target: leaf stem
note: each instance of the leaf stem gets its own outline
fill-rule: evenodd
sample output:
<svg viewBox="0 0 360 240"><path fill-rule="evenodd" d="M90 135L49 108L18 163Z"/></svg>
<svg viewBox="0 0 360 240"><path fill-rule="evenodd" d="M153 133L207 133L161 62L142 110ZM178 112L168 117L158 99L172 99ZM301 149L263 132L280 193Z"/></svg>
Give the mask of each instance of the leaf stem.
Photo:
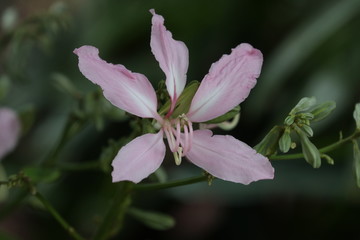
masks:
<svg viewBox="0 0 360 240"><path fill-rule="evenodd" d="M353 134L347 137L329 145L319 149L319 152L322 153L326 153L332 151L345 144L352 141L352 140L360 137L360 131L356 130ZM272 160L284 160L299 159L304 157L304 154L302 153L297 153L293 154L287 154L270 156L269 159Z"/></svg>
<svg viewBox="0 0 360 240"><path fill-rule="evenodd" d="M78 232L68 223L64 219L48 201L45 197L38 192L36 192L34 196L43 204L50 213L58 222L71 236L72 237L77 240L86 240L81 236L80 236Z"/></svg>
<svg viewBox="0 0 360 240"><path fill-rule="evenodd" d="M94 240L104 240L108 239L115 234L121 229L125 213L129 206L131 201L130 196L131 198L132 188L134 184L129 182L122 182L117 184L118 185L111 203L109 206L108 211L105 216L95 235Z"/></svg>
<svg viewBox="0 0 360 240"><path fill-rule="evenodd" d="M139 184L138 184L134 186L134 190L157 190L164 189L181 186L192 184L208 180L208 176L195 176L197 177L192 177L184 179L171 181L170 182L160 183Z"/></svg>

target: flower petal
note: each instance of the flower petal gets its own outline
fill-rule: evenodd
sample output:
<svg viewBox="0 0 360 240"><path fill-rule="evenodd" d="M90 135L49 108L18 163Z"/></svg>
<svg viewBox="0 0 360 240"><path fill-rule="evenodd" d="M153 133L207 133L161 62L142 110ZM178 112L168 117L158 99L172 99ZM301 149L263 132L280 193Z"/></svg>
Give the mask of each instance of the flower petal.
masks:
<svg viewBox="0 0 360 240"><path fill-rule="evenodd" d="M149 11L153 14L152 21L151 41L150 43L152 51L156 59L159 63L160 67L166 75L166 83L167 89L173 103L174 105L183 90L186 83L186 75L189 61L188 50L186 46L183 42L174 40L170 31L167 30L164 25L164 18L161 16L155 13L154 8Z"/></svg>
<svg viewBox="0 0 360 240"><path fill-rule="evenodd" d="M14 149L17 143L20 133L20 131L21 127L20 122L16 114L13 110L6 108L0 108L0 160L8 153Z"/></svg>
<svg viewBox="0 0 360 240"><path fill-rule="evenodd" d="M214 176L225 180L239 183L248 184L251 182L263 179L273 179L274 175L274 170L267 158L260 154L256 153L256 151L244 143L228 135L214 135L213 137L211 130L198 130L193 132L193 141L191 149L186 156L188 159L196 165L202 168Z"/></svg>
<svg viewBox="0 0 360 240"><path fill-rule="evenodd" d="M94 83L99 85L104 90L104 96L114 105L132 114L145 118L159 118L157 111L157 99L155 91L151 84L145 76L141 74L131 72L121 65L114 65L106 62L99 57L99 52L97 48L90 46L83 46L73 51L79 58L79 68L84 76Z"/></svg>
<svg viewBox="0 0 360 240"><path fill-rule="evenodd" d="M248 96L250 91L256 84L256 79L260 73L263 59L262 54L259 50L255 49L249 44L240 44L234 49L230 55L223 55L221 59L212 65L208 73L202 81L192 101L189 111L187 115L190 120L194 122L204 122L213 119L226 113L242 102Z"/></svg>
<svg viewBox="0 0 360 240"><path fill-rule="evenodd" d="M163 134L161 130L158 134L146 134L136 138L126 145L122 147L112 163L113 168L112 177L114 182L126 180L131 181L137 183L148 176L152 173L159 168L165 156L165 152L166 148L163 139Z"/></svg>

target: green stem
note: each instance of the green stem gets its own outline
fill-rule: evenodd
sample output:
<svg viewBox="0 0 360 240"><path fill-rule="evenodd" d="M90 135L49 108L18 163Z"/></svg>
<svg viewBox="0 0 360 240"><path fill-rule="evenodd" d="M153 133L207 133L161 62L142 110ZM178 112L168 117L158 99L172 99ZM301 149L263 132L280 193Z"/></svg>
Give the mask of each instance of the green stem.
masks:
<svg viewBox="0 0 360 240"><path fill-rule="evenodd" d="M75 135L84 125L84 122L80 120L75 116L71 114L70 114L67 119L64 128L58 141L54 148L52 149L46 157L43 163L43 164L48 165L52 165L55 163L58 156L60 152L65 145L71 137Z"/></svg>
<svg viewBox="0 0 360 240"><path fill-rule="evenodd" d="M72 237L77 240L86 240L81 236L80 236L78 232L63 219L63 218L49 202L38 192L34 195L46 208L50 213L58 222L71 236Z"/></svg>
<svg viewBox="0 0 360 240"><path fill-rule="evenodd" d="M104 240L108 239L115 234L121 229L125 213L129 206L132 199L130 199L132 190L134 184L129 182L122 182L118 184L112 203L109 206L108 211L104 218L95 235L94 240Z"/></svg>
<svg viewBox="0 0 360 240"><path fill-rule="evenodd" d="M138 184L134 186L134 190L156 190L170 188L174 187L187 185L196 183L208 180L208 177L206 176L196 176L198 177L193 177L169 182L161 183L139 184Z"/></svg>
<svg viewBox="0 0 360 240"><path fill-rule="evenodd" d="M4 205L0 208L0 222L3 218L4 219L18 207L28 195L28 192L26 191L21 191L17 193L11 201L8 201L8 203Z"/></svg>
<svg viewBox="0 0 360 240"><path fill-rule="evenodd" d="M332 151L345 144L352 141L352 140L360 137L360 131L355 131L354 133L346 138L340 140L334 143L319 149L319 152L322 153L326 153ZM270 156L269 159L272 160L287 160L304 158L304 157L303 153L297 153L295 154L289 154Z"/></svg>

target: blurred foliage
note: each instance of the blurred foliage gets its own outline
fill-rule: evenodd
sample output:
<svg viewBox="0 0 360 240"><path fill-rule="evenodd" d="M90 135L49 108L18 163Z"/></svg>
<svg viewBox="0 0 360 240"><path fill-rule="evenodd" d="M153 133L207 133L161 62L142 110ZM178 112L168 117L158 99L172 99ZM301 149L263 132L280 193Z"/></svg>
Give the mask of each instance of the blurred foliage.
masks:
<svg viewBox="0 0 360 240"><path fill-rule="evenodd" d="M47 168L27 168L26 174L52 180L37 186L72 225L86 236L92 236L101 222L117 186L111 183L109 163L121 145L125 144L134 124L138 134L147 126L146 122L129 122L132 118L108 104L97 87L83 77L77 67L77 57L71 52L81 45L93 45L99 48L101 57L110 62L123 64L132 71L143 73L156 85L164 77L149 48L151 15L148 11L152 8L165 17L165 24L176 39L185 42L189 49L190 59L188 82L203 78L213 62L242 42L247 42L264 52L264 62L262 74L247 100L241 104L241 118L239 126L228 133L252 145L259 142L272 127L283 120L298 100L305 96L314 96L320 102L335 101L337 106L333 113L319 124L311 126L315 133L312 142L318 147L324 146L338 139L338 132L351 133L355 125L352 117L355 103L360 101L360 70L358 66L360 59L360 0L339 1L333 0L310 1L282 0L269 1L235 0L196 1L136 0L81 0L60 2L40 0L27 1L6 0L0 2L1 27L0 32L0 104L12 107L24 116L26 129L17 149L2 162L9 177L23 169L55 156L63 170L59 173ZM359 178L359 155L358 144L354 143L352 153L351 146L334 152L335 165L314 170L302 161L293 160L274 162L276 180L259 182L246 186L216 181L209 187L204 183L163 191L137 193L131 201L137 207L154 211L132 210L132 218L127 218L121 236L125 238L191 239L225 238L230 239L245 238L258 239L284 236L297 239L310 236L333 239L338 234L357 234L360 194L354 182L355 177ZM9 205L0 205L0 239L69 239L68 234L51 218L26 204L30 200L20 191L11 191L7 197ZM170 179L200 173L200 169L183 163L180 168L173 166L173 161L165 161L164 166ZM159 218L167 227L173 224L171 218L153 212L165 212L176 219L176 226L164 232L157 232L136 222L140 215L143 223L156 225ZM75 163L90 163L85 171L77 173ZM275 127L269 137L279 139L283 136ZM61 136L65 128L72 134L66 136L66 144L62 145ZM283 137L281 150L289 149L288 137ZM67 126L68 116L76 118L75 125ZM93 164L101 155L100 170ZM10 215L3 209L17 209ZM359 114L355 114L356 123L358 128ZM53 146L63 147L60 153ZM356 164L356 174L350 174Z"/></svg>

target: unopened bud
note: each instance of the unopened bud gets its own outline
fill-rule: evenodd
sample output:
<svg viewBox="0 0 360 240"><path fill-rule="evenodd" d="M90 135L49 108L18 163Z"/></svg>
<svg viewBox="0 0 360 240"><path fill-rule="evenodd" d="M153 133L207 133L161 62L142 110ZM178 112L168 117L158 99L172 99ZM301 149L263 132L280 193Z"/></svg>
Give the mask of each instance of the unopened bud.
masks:
<svg viewBox="0 0 360 240"><path fill-rule="evenodd" d="M314 117L312 120L312 122L320 121L321 120L327 117L336 107L336 103L333 101L329 101L325 102L316 106L316 107L311 110L311 114L312 113Z"/></svg>
<svg viewBox="0 0 360 240"><path fill-rule="evenodd" d="M356 128L360 130L360 103L358 103L355 105L355 109L353 115L354 118L356 123Z"/></svg>
<svg viewBox="0 0 360 240"><path fill-rule="evenodd" d="M255 146L254 149L259 153L266 156L270 156L274 154L276 152L279 140L281 135L283 131L283 128L279 126L274 126L270 131L263 139L260 143Z"/></svg>
<svg viewBox="0 0 360 240"><path fill-rule="evenodd" d="M281 137L280 136L279 143L279 147L280 151L284 153L288 152L291 146L292 141L291 140L290 131L286 131L288 130L286 129Z"/></svg>
<svg viewBox="0 0 360 240"><path fill-rule="evenodd" d="M311 142L305 132L303 132L300 128L297 132L298 136L299 135L302 147L302 151L304 155L305 160L311 165L315 168L319 168L321 165L321 160L320 153L316 146Z"/></svg>
<svg viewBox="0 0 360 240"><path fill-rule="evenodd" d="M314 97L305 97L301 99L297 104L291 111L289 115L295 114L299 112L305 111L307 110L316 104L316 98Z"/></svg>

